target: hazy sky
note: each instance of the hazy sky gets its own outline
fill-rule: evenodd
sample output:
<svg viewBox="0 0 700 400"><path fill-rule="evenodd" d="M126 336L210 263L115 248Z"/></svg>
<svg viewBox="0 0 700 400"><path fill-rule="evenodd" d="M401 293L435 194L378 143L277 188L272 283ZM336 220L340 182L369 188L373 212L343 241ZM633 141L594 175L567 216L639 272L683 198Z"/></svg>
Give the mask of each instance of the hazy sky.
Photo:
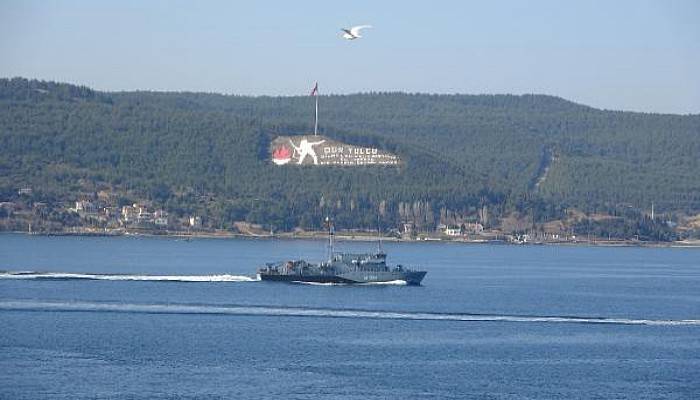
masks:
<svg viewBox="0 0 700 400"><path fill-rule="evenodd" d="M0 77L20 76L77 83L103 90L130 90L137 89L278 95L307 94L318 79L322 94L368 91L397 91L443 93L545 93L601 108L655 112L700 113L700 1L460 1L186 1L60 1L0 0ZM352 41L341 40L339 28L356 24L371 24L363 39Z"/></svg>

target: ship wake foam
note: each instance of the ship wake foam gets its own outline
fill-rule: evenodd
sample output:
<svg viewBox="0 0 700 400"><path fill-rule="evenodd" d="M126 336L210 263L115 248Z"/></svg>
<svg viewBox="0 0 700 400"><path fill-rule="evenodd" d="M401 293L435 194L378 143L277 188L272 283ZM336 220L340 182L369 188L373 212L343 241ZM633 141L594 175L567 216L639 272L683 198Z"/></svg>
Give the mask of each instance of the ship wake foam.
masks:
<svg viewBox="0 0 700 400"><path fill-rule="evenodd" d="M377 285L382 286L382 285L393 286L404 286L408 283L404 280L391 280L393 281L375 282L370 282L362 283L359 285L373 286Z"/></svg>
<svg viewBox="0 0 700 400"><path fill-rule="evenodd" d="M96 274L76 273L54 272L38 272L29 271L25 272L0 272L0 279L25 280L88 280L111 281L161 281L184 282L250 282L260 280L256 277L241 275L220 274L214 275L158 275L136 274Z"/></svg>
<svg viewBox="0 0 700 400"><path fill-rule="evenodd" d="M389 320L409 320L432 321L537 323L564 323L655 326L700 326L700 319L678 319L674 320L563 316L508 315L488 314L448 313L385 311L346 309L236 305L169 304L140 304L97 302L69 302L22 300L0 300L0 311L70 312L98 312L161 314L185 314L237 316L284 317L336 318L347 318Z"/></svg>
<svg viewBox="0 0 700 400"><path fill-rule="evenodd" d="M348 283L332 282L317 282L297 281L291 281L291 283L303 285L320 286L343 286L348 285Z"/></svg>

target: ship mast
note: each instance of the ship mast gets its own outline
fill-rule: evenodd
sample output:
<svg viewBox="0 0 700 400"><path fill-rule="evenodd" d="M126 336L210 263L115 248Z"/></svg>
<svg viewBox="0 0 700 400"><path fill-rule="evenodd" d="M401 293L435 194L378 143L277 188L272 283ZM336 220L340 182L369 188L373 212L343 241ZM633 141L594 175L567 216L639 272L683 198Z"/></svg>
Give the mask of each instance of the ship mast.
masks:
<svg viewBox="0 0 700 400"><path fill-rule="evenodd" d="M333 258L333 234L334 236L332 220L327 216L325 220L325 222L328 228L328 234L329 242L328 249L329 247L328 263L332 262Z"/></svg>
<svg viewBox="0 0 700 400"><path fill-rule="evenodd" d="M381 223L379 217L377 219L377 228L378 248L378 253L382 253L382 238Z"/></svg>

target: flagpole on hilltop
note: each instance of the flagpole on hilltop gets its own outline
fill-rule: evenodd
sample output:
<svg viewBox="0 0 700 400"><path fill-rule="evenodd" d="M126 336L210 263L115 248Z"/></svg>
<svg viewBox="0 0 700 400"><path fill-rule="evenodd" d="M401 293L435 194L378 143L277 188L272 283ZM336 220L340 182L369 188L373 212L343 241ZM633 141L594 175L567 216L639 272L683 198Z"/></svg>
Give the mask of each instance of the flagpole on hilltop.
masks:
<svg viewBox="0 0 700 400"><path fill-rule="evenodd" d="M315 117L314 132L314 136L317 136L318 130L318 83L317 81L311 93L311 95L315 97Z"/></svg>

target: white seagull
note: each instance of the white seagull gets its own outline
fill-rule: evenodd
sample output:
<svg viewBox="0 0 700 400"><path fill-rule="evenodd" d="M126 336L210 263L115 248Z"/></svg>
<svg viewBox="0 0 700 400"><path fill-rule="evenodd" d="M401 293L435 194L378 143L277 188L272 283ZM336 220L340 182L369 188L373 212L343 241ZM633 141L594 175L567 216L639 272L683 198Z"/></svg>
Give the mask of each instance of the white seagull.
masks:
<svg viewBox="0 0 700 400"><path fill-rule="evenodd" d="M369 25L361 25L359 26L355 26L348 29L344 28L340 30L344 32L342 36L346 39L349 40L354 40L363 37L359 34L361 29L370 28L372 27Z"/></svg>

